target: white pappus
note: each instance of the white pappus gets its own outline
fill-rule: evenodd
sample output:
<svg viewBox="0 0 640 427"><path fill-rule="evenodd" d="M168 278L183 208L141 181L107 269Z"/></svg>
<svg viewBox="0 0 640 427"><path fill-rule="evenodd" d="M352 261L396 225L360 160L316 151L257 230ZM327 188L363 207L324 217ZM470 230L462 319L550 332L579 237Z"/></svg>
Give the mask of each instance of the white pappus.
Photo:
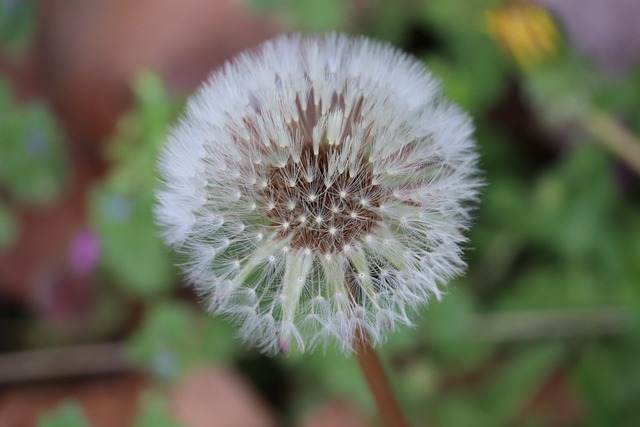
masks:
<svg viewBox="0 0 640 427"><path fill-rule="evenodd" d="M183 270L214 314L226 314L239 324L241 338L268 354L284 352L293 344L303 351L335 341L346 354L352 351L360 333L376 345L399 324L411 324L410 313L433 297L440 299L443 286L466 268L460 252L480 183L472 124L468 115L442 97L439 84L421 62L387 45L361 38L332 34L320 37L284 36L267 42L254 51L239 55L217 72L190 99L183 117L173 128L158 163L163 185L157 192L156 218L168 243L184 256Z"/></svg>

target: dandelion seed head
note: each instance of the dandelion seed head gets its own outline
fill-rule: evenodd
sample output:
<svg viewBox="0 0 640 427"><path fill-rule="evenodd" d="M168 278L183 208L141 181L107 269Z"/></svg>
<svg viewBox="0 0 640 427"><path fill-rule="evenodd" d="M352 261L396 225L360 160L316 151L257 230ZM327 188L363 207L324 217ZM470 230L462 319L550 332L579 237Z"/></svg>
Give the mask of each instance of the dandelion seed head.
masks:
<svg viewBox="0 0 640 427"><path fill-rule="evenodd" d="M185 274L203 295L212 313L228 316L238 322L241 338L271 355L295 345L302 351L334 342L346 353L351 352L358 327L377 345L399 324L411 324L406 313L440 294L442 286L465 270L461 250L479 185L473 130L468 116L441 96L438 81L416 60L385 44L333 34L317 38L285 36L266 43L252 53L243 53L210 78L189 101L184 116L173 129L158 164L164 183L157 193L156 218L163 228L165 240L187 258Z"/></svg>

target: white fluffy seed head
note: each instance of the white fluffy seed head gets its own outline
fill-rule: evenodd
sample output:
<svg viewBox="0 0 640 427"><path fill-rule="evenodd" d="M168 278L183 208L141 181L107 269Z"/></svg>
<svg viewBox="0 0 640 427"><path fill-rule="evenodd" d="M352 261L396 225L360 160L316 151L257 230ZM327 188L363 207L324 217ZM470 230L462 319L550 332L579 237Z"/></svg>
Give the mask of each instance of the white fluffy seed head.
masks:
<svg viewBox="0 0 640 427"><path fill-rule="evenodd" d="M441 293L441 286L464 270L461 248L479 186L473 130L468 116L441 96L438 83L420 62L391 47L365 39L332 34L318 39L287 35L265 43L253 53L243 53L210 78L189 101L184 116L174 128L158 163L164 185L157 193L156 219L162 225L166 241L186 256L185 274L204 296L212 313L228 315L240 324L240 337L271 355L295 345L302 351L334 341L345 353L351 352L359 330L377 345L399 324L410 324L407 312Z"/></svg>

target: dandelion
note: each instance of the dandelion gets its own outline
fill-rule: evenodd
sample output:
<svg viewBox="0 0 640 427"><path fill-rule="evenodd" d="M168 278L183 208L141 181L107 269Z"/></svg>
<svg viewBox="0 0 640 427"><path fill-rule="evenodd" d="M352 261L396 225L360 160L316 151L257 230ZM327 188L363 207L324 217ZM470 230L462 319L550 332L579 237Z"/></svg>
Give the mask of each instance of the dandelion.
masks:
<svg viewBox="0 0 640 427"><path fill-rule="evenodd" d="M304 351L333 342L349 354L363 335L375 346L399 325L411 325L410 314L432 298L441 298L444 284L464 271L461 249L479 184L470 117L442 97L438 82L417 60L386 45L364 39L333 34L318 38L287 36L268 41L253 53L243 53L210 78L189 101L184 116L174 128L158 163L164 185L157 193L157 216L167 242L185 257L184 272L214 314L227 315L239 324L240 337L269 355L288 350L293 345Z"/></svg>

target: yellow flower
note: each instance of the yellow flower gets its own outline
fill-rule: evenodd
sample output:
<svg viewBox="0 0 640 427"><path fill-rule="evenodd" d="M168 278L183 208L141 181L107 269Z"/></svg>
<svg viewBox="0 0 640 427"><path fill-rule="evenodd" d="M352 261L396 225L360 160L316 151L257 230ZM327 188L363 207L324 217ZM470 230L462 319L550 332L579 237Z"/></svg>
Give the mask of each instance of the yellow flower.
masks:
<svg viewBox="0 0 640 427"><path fill-rule="evenodd" d="M506 48L522 68L529 69L555 54L559 37L558 31L549 13L541 7L532 3L523 1L512 1L485 12L485 20L488 32Z"/></svg>

